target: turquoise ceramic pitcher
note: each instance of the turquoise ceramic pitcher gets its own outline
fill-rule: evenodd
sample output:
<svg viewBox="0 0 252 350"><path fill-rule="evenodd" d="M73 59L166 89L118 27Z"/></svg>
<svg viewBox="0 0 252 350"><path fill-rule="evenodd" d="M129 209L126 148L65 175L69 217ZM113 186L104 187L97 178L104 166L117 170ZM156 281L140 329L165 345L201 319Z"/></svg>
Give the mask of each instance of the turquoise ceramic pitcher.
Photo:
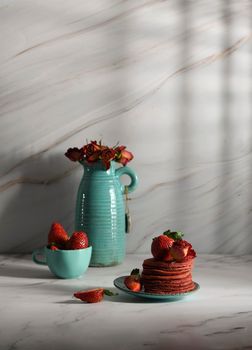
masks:
<svg viewBox="0 0 252 350"><path fill-rule="evenodd" d="M138 183L138 179L136 173L128 166L116 168L113 160L110 167L107 171L101 162L91 163L82 162L84 169L84 173L78 189L76 208L75 225L75 230L80 231L84 231L88 234L89 242L92 247L92 255L90 265L100 267L111 266L119 264L123 262L125 255L125 209L123 196L125 192L125 187L120 181L120 177L125 174L131 178L131 183L127 186L128 192L132 192L136 187Z"/></svg>

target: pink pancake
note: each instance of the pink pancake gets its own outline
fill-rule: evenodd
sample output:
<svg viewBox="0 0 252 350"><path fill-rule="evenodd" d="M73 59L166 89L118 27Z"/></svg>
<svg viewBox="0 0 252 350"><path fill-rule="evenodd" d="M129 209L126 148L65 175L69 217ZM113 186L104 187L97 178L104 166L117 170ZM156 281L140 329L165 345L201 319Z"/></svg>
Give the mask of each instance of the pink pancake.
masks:
<svg viewBox="0 0 252 350"><path fill-rule="evenodd" d="M195 285L192 281L191 284L187 286L183 287L173 288L162 288L158 289L158 288L145 287L145 291L146 293L161 294L172 294L183 293L188 292L194 289L195 287Z"/></svg>
<svg viewBox="0 0 252 350"><path fill-rule="evenodd" d="M187 261L177 262L176 261L170 262L166 262L157 260L153 258L144 260L143 265L143 271L141 277L145 292L160 294L171 294L182 293L193 290L195 286L192 280L192 275L191 273L193 265L194 259L188 259Z"/></svg>

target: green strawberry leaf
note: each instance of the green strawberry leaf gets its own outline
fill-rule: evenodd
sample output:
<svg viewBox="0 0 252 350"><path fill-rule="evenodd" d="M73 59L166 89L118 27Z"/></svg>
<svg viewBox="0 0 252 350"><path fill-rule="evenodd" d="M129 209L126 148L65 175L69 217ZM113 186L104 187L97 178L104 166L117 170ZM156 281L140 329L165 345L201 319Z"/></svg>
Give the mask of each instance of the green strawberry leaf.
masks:
<svg viewBox="0 0 252 350"><path fill-rule="evenodd" d="M176 232L172 232L169 230L168 230L163 233L163 234L175 240L181 240L184 235L181 231Z"/></svg>
<svg viewBox="0 0 252 350"><path fill-rule="evenodd" d="M118 295L118 293L114 293L111 291L107 289L104 289L104 294L108 296L114 296Z"/></svg>
<svg viewBox="0 0 252 350"><path fill-rule="evenodd" d="M130 275L132 275L136 276L140 275L140 270L136 268L132 270Z"/></svg>

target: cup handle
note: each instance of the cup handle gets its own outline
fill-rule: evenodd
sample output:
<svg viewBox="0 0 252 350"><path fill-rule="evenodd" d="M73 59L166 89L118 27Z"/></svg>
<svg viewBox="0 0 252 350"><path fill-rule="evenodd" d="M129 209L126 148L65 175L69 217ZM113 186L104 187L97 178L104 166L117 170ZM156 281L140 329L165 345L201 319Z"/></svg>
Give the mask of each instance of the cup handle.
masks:
<svg viewBox="0 0 252 350"><path fill-rule="evenodd" d="M35 262L37 264L43 265L47 265L47 263L45 259L44 260L40 260L36 257L39 255L41 256L41 255L45 257L45 255L44 248L39 248L41 249L37 249L32 252L32 258L33 262Z"/></svg>
<svg viewBox="0 0 252 350"><path fill-rule="evenodd" d="M131 183L127 186L128 190L129 193L134 191L136 188L138 184L138 177L136 173L129 167L125 166L116 169L115 172L118 177L120 177L125 174L129 176L131 179ZM125 192L125 185L121 184L121 191L123 195Z"/></svg>

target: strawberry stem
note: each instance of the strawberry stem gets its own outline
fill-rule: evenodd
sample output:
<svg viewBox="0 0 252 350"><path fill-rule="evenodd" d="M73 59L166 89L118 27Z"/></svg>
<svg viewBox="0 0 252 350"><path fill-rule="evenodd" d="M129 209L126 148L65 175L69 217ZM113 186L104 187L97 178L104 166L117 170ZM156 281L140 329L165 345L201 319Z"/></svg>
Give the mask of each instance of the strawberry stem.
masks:
<svg viewBox="0 0 252 350"><path fill-rule="evenodd" d="M138 276L140 274L140 270L136 268L131 271L131 275Z"/></svg>
<svg viewBox="0 0 252 350"><path fill-rule="evenodd" d="M114 293L111 291L107 289L104 289L104 294L108 296L114 296L118 295L118 293Z"/></svg>

